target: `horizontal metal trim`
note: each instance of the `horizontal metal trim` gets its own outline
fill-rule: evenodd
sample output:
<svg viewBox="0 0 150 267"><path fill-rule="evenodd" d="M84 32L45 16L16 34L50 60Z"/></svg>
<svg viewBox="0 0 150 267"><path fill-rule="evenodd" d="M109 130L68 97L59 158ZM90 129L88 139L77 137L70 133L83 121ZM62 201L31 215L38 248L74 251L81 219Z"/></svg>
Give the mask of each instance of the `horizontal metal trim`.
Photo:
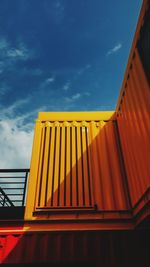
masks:
<svg viewBox="0 0 150 267"><path fill-rule="evenodd" d="M16 184L24 184L24 182L5 182L1 181L0 184L9 184L7 185Z"/></svg>
<svg viewBox="0 0 150 267"><path fill-rule="evenodd" d="M15 172L20 172L18 173L24 172L28 172L31 170L29 169L0 169L0 173L4 173Z"/></svg>
<svg viewBox="0 0 150 267"><path fill-rule="evenodd" d="M106 221L111 223L111 221L115 221L118 222L126 220L130 220L132 223L133 218L130 212L131 211L127 211L121 215L120 213L116 213L115 211L110 213L109 211L106 212L89 209L90 210L77 210L78 215L81 214L93 214L93 218L91 215L90 219L88 215L88 217L72 218L73 217L67 218L63 218L63 219L59 217L58 219L56 218L47 219L41 220L34 220L31 222L36 223L42 222L43 223L54 222L61 223L76 222L83 222L85 221L90 224L99 221L104 222ZM33 216L49 214L50 215L57 214L55 213L59 214L63 213L64 214L74 214L74 211L72 210L53 210L46 212L48 211L42 211L38 210L40 211L35 211L33 212Z"/></svg>
<svg viewBox="0 0 150 267"><path fill-rule="evenodd" d="M62 211L64 212L66 210L71 211L90 210L96 210L96 208L94 207L86 207L88 206L80 207L76 206L76 207L71 206L69 207L63 206L65 207L60 207L56 206L58 207L54 207L46 208L48 207L43 207L39 208L41 207L36 208L35 212L38 211L42 211L40 212L47 211L45 212L54 211Z"/></svg>
<svg viewBox="0 0 150 267"><path fill-rule="evenodd" d="M23 190L25 188L16 187L18 188L14 187L16 188L8 187L3 187L4 190Z"/></svg>
<svg viewBox="0 0 150 267"><path fill-rule="evenodd" d="M38 115L38 120L45 121L62 121L62 117L63 119L63 121L74 121L72 120L79 121L84 121L89 120L87 121L102 120L109 120L113 117L114 113L114 111L106 111L102 112L39 112Z"/></svg>
<svg viewBox="0 0 150 267"><path fill-rule="evenodd" d="M6 179L4 178L13 179L25 179L25 176L0 176L0 179Z"/></svg>

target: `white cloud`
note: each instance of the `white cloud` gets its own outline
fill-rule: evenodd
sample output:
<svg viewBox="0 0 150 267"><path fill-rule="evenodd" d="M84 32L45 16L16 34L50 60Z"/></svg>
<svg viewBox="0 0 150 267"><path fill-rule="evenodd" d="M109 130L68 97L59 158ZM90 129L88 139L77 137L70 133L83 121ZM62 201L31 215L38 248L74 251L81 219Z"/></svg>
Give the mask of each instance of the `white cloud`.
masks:
<svg viewBox="0 0 150 267"><path fill-rule="evenodd" d="M54 77L50 77L46 79L45 82L47 84L52 83L56 80L55 79Z"/></svg>
<svg viewBox="0 0 150 267"><path fill-rule="evenodd" d="M82 95L79 93L77 93L75 94L70 97L65 97L65 101L68 102L73 102L79 99L79 97L80 99Z"/></svg>
<svg viewBox="0 0 150 267"><path fill-rule="evenodd" d="M76 101L82 97L84 96L88 96L92 95L88 92L83 92L82 94L78 93L75 94L69 97L66 97L64 98L67 103L72 103Z"/></svg>
<svg viewBox="0 0 150 267"><path fill-rule="evenodd" d="M31 51L30 51L26 48L25 44L21 43L20 42L16 48L11 48L7 50L7 56L10 58L20 60L25 60L29 59L32 55Z"/></svg>
<svg viewBox="0 0 150 267"><path fill-rule="evenodd" d="M8 57L16 58L17 57L24 58L25 55L23 51L19 49L10 49L10 51L9 49L7 53Z"/></svg>
<svg viewBox="0 0 150 267"><path fill-rule="evenodd" d="M68 91L70 88L70 82L67 82L63 87L64 92L65 91Z"/></svg>
<svg viewBox="0 0 150 267"><path fill-rule="evenodd" d="M22 115L15 115L17 108L30 102L28 98L27 99L18 101L12 105L7 108L1 108L0 113L0 119L1 117L0 124L0 168L29 168L30 166L31 155L32 149L34 129L34 123L33 118L37 118L39 110L44 110L44 107L40 107L35 110L26 113Z"/></svg>
<svg viewBox="0 0 150 267"><path fill-rule="evenodd" d="M44 88L55 82L55 78L56 77L52 76L47 78L40 84L40 91L43 87Z"/></svg>
<svg viewBox="0 0 150 267"><path fill-rule="evenodd" d="M121 49L122 48L122 44L120 43L118 43L118 44L108 51L106 55L108 56L115 53Z"/></svg>
<svg viewBox="0 0 150 267"><path fill-rule="evenodd" d="M86 65L78 71L78 75L82 75L84 72L90 68L91 68L91 64L88 64Z"/></svg>
<svg viewBox="0 0 150 267"><path fill-rule="evenodd" d="M92 94L89 92L84 92L85 97L86 96L90 96Z"/></svg>
<svg viewBox="0 0 150 267"><path fill-rule="evenodd" d="M24 130L19 128L15 120L3 120L5 121L0 121L0 146L1 150L0 157L0 168L29 168L30 164L31 152L32 148L33 136L33 129L31 128L32 129L28 132Z"/></svg>
<svg viewBox="0 0 150 267"><path fill-rule="evenodd" d="M14 46L9 42L4 37L0 37L0 55L1 63L3 59L3 65L6 64L11 63L11 59L12 60L14 64L14 60L26 60L32 57L33 55L33 51L29 50L23 42L19 42ZM9 60L8 62L6 61Z"/></svg>
<svg viewBox="0 0 150 267"><path fill-rule="evenodd" d="M78 93L72 96L73 101L74 100L76 100L80 98L82 96L80 95L82 94Z"/></svg>
<svg viewBox="0 0 150 267"><path fill-rule="evenodd" d="M21 61L27 61L27 60L32 58L35 56L32 50L27 48L26 46L23 42L19 42L14 46L13 47L12 43L7 41L6 38L0 36L0 75L2 75L6 73L16 73L13 75L16 75L17 70L18 72L18 67L16 64ZM40 75L39 69L28 70L28 74L25 68L21 68L20 72L19 70L19 75L29 74L32 75ZM3 87L2 84L2 80L1 78L0 87L0 88Z"/></svg>
<svg viewBox="0 0 150 267"><path fill-rule="evenodd" d="M14 117L17 110L17 108L18 108L24 105L29 103L30 102L30 98L28 97L29 98L19 100L14 103L8 107L5 108L1 107L0 112L0 116L1 120L5 119L6 118L12 118Z"/></svg>
<svg viewBox="0 0 150 267"><path fill-rule="evenodd" d="M8 51L7 54L9 57L14 57L21 56L22 57L23 56L23 52L21 50L17 49L12 49Z"/></svg>

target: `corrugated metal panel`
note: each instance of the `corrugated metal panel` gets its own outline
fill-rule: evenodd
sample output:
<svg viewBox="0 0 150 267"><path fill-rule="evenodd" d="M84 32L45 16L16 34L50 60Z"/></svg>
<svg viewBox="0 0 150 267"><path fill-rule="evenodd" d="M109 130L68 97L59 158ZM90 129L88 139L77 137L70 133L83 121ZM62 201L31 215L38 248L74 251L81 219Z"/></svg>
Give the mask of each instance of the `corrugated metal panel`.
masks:
<svg viewBox="0 0 150 267"><path fill-rule="evenodd" d="M137 49L136 48L129 73L128 74L128 78L124 87L124 91L119 105L118 112L118 119L119 130L121 138L123 151L130 190L132 204L133 206L144 193L150 185L150 166L149 162L150 154L150 88L145 74L143 68Z"/></svg>
<svg viewBox="0 0 150 267"><path fill-rule="evenodd" d="M30 173L29 190L26 210L31 209L31 203L33 203L31 212L39 210L68 208L72 209L83 208L96 208L99 210L123 210L129 208L128 193L126 189L126 179L122 163L122 159L120 151L120 145L118 141L118 134L115 120L103 121L105 120L87 121L80 121L80 117L78 121L71 121L71 115L70 120L64 121L61 119L58 121L38 121L35 131L35 139L37 143L33 145L33 156ZM64 118L61 113L60 118ZM36 194L33 196L33 191Z"/></svg>
<svg viewBox="0 0 150 267"><path fill-rule="evenodd" d="M119 157L119 152L118 135L116 129L116 123L111 121L107 122L102 121L97 123L91 122L91 138L92 140L90 148L91 154L91 161L92 175L94 187L94 192L95 200L99 208L99 209L110 210L125 209L128 207L127 202L127 195L125 195L125 191L122 173L122 169L121 164L122 158Z"/></svg>
<svg viewBox="0 0 150 267"><path fill-rule="evenodd" d="M88 134L88 123L85 122L81 123L75 121L72 123L68 122L62 123L58 122L50 123L51 122L42 123L41 143L40 154L40 158L38 175L39 183L37 195L37 201L36 205L38 208L45 207L43 208L74 207L91 207L93 203L92 196L91 176L90 171L89 154L88 145L89 141Z"/></svg>
<svg viewBox="0 0 150 267"><path fill-rule="evenodd" d="M82 264L89 264L88 266L116 267L125 266L123 267L132 266L148 266L149 260L149 248L147 245L149 241L150 235L147 231L127 231L83 232L62 232L46 233L48 232L38 233L10 234L0 235L0 263L11 264L26 263L51 264L55 263L60 264L69 264L66 266L72 266L73 263L78 265L85 266Z"/></svg>

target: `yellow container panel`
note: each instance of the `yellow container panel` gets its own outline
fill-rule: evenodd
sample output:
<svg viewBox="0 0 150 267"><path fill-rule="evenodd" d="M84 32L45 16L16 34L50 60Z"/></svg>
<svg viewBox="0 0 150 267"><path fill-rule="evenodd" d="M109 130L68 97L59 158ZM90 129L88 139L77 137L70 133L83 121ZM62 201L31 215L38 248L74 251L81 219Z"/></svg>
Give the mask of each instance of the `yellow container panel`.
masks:
<svg viewBox="0 0 150 267"><path fill-rule="evenodd" d="M43 208L74 207L91 207L93 202L92 200L92 196L91 175L89 166L88 143L88 123L84 126L82 126L82 123L76 122L71 123L69 122L59 123L61 122L57 122L51 123L47 122L43 123L41 139L40 156L39 160L38 183L37 194L36 207L39 208L45 207Z"/></svg>
<svg viewBox="0 0 150 267"><path fill-rule="evenodd" d="M58 121L53 121L53 113L44 114L42 119L37 121L37 128L34 139L38 141L38 147L35 142L33 149L33 159L31 163L31 169L29 182L26 212L31 217L32 212L68 209L69 210L87 210L91 209L96 210L126 210L130 205L127 188L126 178L122 163L123 161L120 151L120 145L118 141L118 136L117 123L112 113L104 114L106 119L97 120L97 113L96 120L89 121L86 113L87 120L80 121L79 113L73 114L74 118L78 116L78 120L71 121L71 113L65 114L68 120L63 121L64 116L60 112ZM45 122L45 115L50 119ZM89 117L92 115L89 112Z"/></svg>

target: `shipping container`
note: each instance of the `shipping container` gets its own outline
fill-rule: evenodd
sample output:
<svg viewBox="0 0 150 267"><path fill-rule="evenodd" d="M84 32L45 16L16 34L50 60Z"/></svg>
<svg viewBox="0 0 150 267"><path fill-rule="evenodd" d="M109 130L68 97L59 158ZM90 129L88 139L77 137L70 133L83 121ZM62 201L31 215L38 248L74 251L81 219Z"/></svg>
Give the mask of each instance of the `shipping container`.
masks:
<svg viewBox="0 0 150 267"><path fill-rule="evenodd" d="M116 109L117 121L120 138L122 149L122 153L124 160L132 206L137 210L137 203L139 203L141 199L149 199L150 183L150 166L149 162L150 152L150 44L150 14L149 1L144 1L143 4L136 31L125 74L118 102Z"/></svg>
<svg viewBox="0 0 150 267"><path fill-rule="evenodd" d="M47 266L93 266L125 266L149 266L150 211L150 100L150 1L144 0L142 6L120 93L115 111L102 112L39 112L35 125L34 137L29 177L28 176L29 170L13 170L18 173L23 172L22 190L21 199L10 199L11 193L6 194L3 187L0 191L0 211L0 263L11 264L25 263L31 265L36 263ZM21 201L23 207L15 206L15 201ZM5 173L5 169L0 172Z"/></svg>

